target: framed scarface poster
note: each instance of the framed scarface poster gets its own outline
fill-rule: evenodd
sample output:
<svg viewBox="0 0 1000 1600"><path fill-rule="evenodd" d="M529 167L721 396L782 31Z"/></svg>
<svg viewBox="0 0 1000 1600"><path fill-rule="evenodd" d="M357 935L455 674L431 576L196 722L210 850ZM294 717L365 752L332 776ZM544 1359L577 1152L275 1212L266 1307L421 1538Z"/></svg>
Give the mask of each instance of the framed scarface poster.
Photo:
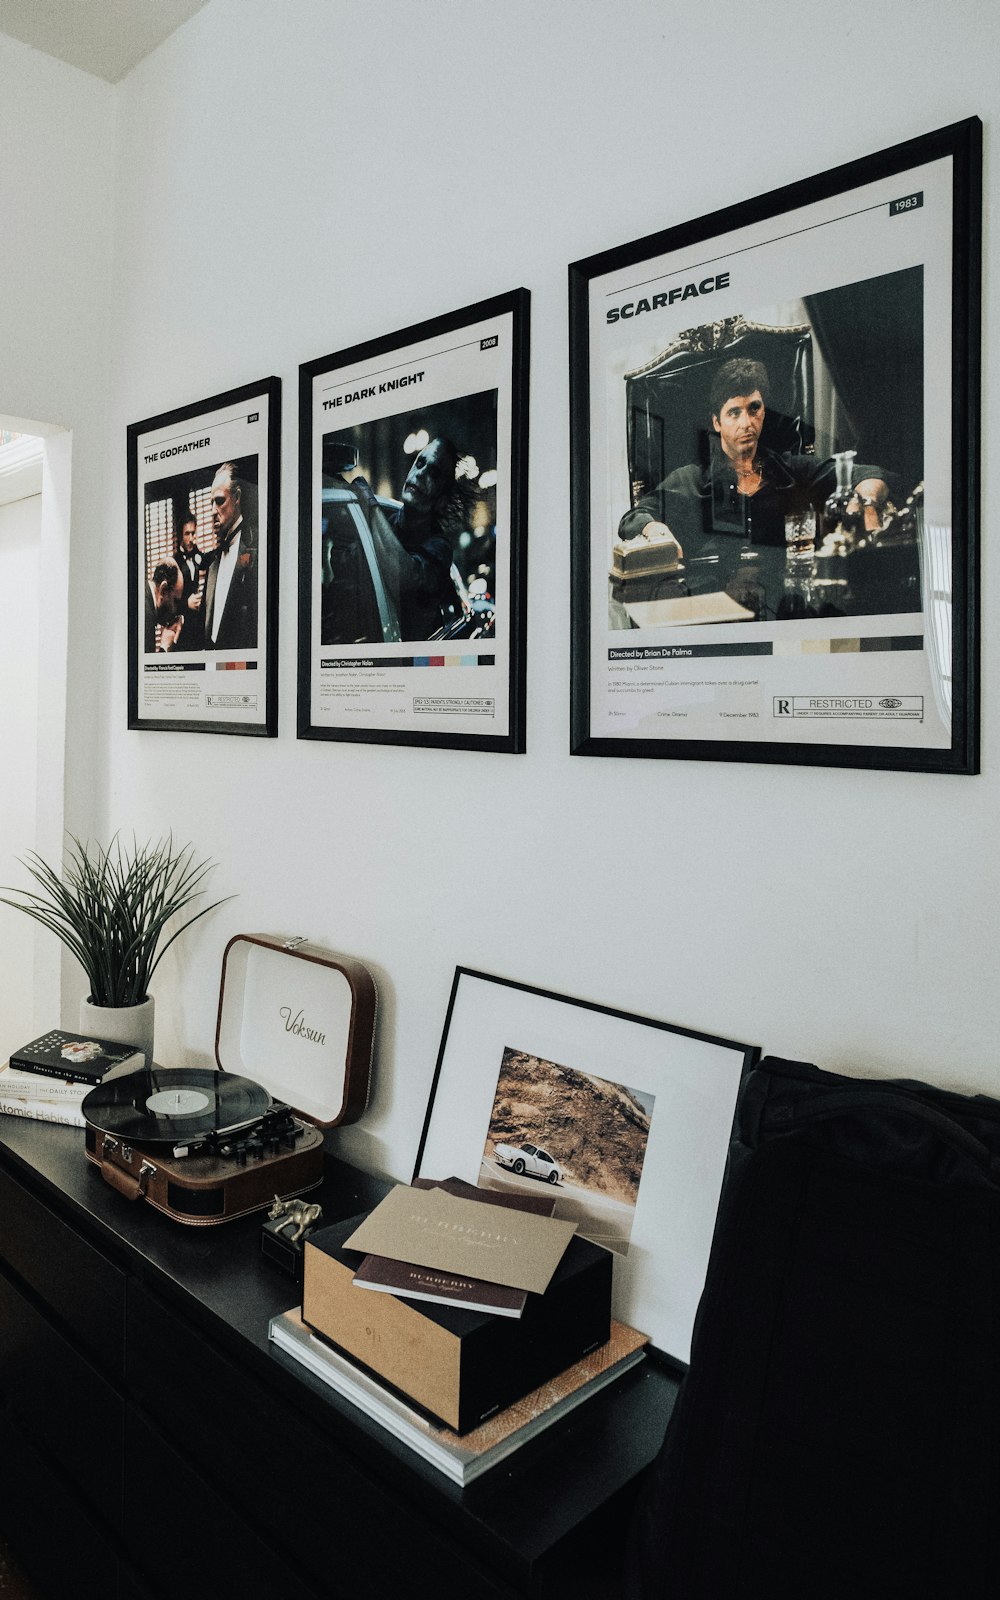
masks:
<svg viewBox="0 0 1000 1600"><path fill-rule="evenodd" d="M767 761L965 773L978 771L978 625L977 568L981 124L973 119L578 263L570 267L573 576L572 749L576 754Z"/></svg>
<svg viewBox="0 0 1000 1600"><path fill-rule="evenodd" d="M518 752L524 750L524 703L529 295L522 289L308 363L300 369L299 737Z"/></svg>
<svg viewBox="0 0 1000 1600"><path fill-rule="evenodd" d="M128 431L129 559L129 728L275 736L277 732L277 602L280 453L280 379L273 377L131 425Z"/></svg>

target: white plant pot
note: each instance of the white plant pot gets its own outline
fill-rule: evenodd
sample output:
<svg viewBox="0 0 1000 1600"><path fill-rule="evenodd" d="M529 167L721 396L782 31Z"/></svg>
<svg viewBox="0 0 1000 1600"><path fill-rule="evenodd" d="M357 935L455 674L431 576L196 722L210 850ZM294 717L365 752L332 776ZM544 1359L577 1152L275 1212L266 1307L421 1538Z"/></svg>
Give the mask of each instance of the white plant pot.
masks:
<svg viewBox="0 0 1000 1600"><path fill-rule="evenodd" d="M113 1007L93 1004L88 998L80 1001L80 1029L87 1035L119 1043L133 1044L145 1052L147 1066L151 1066L153 1061L155 999L150 995L144 1002L133 1006Z"/></svg>

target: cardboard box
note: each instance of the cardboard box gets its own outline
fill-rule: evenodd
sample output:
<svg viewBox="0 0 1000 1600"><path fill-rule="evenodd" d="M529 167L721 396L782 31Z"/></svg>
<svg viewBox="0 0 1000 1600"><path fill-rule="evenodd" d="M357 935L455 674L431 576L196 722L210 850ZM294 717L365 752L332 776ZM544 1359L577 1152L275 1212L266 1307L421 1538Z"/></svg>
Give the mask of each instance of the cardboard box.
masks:
<svg viewBox="0 0 1000 1600"><path fill-rule="evenodd" d="M343 1242L364 1219L358 1216L314 1232L304 1249L303 1319L316 1332L418 1406L461 1434L542 1384L609 1339L613 1256L607 1250L576 1235L572 1240L545 1294L530 1295L522 1317L515 1319L428 1302L415 1302L355 1286L352 1279L364 1255L343 1249Z"/></svg>

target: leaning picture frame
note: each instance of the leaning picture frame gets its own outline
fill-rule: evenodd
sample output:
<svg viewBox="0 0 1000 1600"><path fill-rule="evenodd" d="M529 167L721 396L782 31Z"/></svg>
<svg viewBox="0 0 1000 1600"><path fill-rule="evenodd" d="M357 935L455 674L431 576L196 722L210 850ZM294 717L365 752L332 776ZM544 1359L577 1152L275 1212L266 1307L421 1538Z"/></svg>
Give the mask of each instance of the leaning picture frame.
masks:
<svg viewBox="0 0 1000 1600"><path fill-rule="evenodd" d="M127 432L128 529L128 723L129 729L277 736L278 557L280 492L280 379L270 377L129 425Z"/></svg>
<svg viewBox="0 0 1000 1600"><path fill-rule="evenodd" d="M978 583L981 123L974 118L578 262L569 268L571 360L572 669L571 747L574 754L798 763L970 774L979 771Z"/></svg>
<svg viewBox="0 0 1000 1600"><path fill-rule="evenodd" d="M578 1230L613 1253L613 1315L650 1336L654 1348L677 1363L688 1363L695 1312L704 1282L740 1086L759 1053L752 1047L459 966L455 972L413 1178L459 1178L487 1189L554 1196L556 1216L576 1221Z"/></svg>
<svg viewBox="0 0 1000 1600"><path fill-rule="evenodd" d="M525 749L525 685L529 293L520 289L303 364L300 370L300 506L298 737L520 753Z"/></svg>

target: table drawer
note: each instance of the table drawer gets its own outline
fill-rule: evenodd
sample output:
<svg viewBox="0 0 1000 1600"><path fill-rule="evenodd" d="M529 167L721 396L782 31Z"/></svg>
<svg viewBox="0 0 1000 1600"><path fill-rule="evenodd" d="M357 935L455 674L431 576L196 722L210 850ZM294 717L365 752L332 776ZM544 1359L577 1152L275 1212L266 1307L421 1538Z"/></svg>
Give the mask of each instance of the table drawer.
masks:
<svg viewBox="0 0 1000 1600"><path fill-rule="evenodd" d="M115 1376L122 1371L124 1355L125 1276L105 1255L93 1247L4 1169L0 1168L0 1258L38 1295L105 1369Z"/></svg>
<svg viewBox="0 0 1000 1600"><path fill-rule="evenodd" d="M409 1591L413 1572L446 1573L449 1592L469 1600L508 1600L514 1591L480 1565L479 1561L366 1467L358 1453L359 1429L352 1419L336 1413L324 1429L313 1424L263 1382L236 1373L226 1358L160 1301L140 1288L131 1290L129 1303L128 1390L195 1459L210 1464L214 1479L254 1517L265 1516L277 1542L287 1541L298 1562L321 1584L335 1571L347 1594L399 1595ZM304 1390L307 1401L323 1408Z"/></svg>
<svg viewBox="0 0 1000 1600"><path fill-rule="evenodd" d="M105 1520L114 1527L120 1526L123 1401L117 1392L10 1281L0 1275L0 1386L12 1409L40 1449L52 1459Z"/></svg>
<svg viewBox="0 0 1000 1600"><path fill-rule="evenodd" d="M133 1571L123 1564L119 1565L118 1600L159 1600L159 1596L142 1580L137 1577ZM175 1592L172 1578L169 1584L170 1591Z"/></svg>
<svg viewBox="0 0 1000 1600"><path fill-rule="evenodd" d="M32 1580L46 1597L70 1597L74 1600L107 1600L118 1593L118 1555L108 1535L96 1524L59 1473L55 1471L18 1420L8 1410L0 1415L4 1454L3 1493L0 1499L0 1527Z"/></svg>
<svg viewBox="0 0 1000 1600"><path fill-rule="evenodd" d="M126 1416L125 1544L132 1561L147 1577L153 1589L174 1596L182 1593L186 1600L321 1600L322 1591L309 1586L267 1538L272 1523L268 1478L260 1476L254 1526L153 1426L129 1405ZM299 1466L286 1452L285 1440L278 1442L285 1470L294 1476ZM338 1587L329 1591L331 1598L345 1595L349 1592ZM273 1475L275 1454L272 1449L269 1470Z"/></svg>

